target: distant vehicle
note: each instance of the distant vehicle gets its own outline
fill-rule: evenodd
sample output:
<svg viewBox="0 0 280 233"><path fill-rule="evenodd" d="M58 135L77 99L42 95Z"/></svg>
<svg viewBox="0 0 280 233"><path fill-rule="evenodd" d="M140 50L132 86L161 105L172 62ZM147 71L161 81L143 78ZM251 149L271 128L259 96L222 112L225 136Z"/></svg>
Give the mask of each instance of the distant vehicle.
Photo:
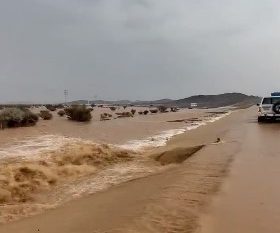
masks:
<svg viewBox="0 0 280 233"><path fill-rule="evenodd" d="M190 106L190 108L194 108L198 107L198 104L196 103L191 103Z"/></svg>
<svg viewBox="0 0 280 233"><path fill-rule="evenodd" d="M258 118L258 122L264 122L268 120L280 120L280 94L279 92L275 92L270 94L272 95L269 97L264 97L259 105L259 108L258 112L259 112Z"/></svg>

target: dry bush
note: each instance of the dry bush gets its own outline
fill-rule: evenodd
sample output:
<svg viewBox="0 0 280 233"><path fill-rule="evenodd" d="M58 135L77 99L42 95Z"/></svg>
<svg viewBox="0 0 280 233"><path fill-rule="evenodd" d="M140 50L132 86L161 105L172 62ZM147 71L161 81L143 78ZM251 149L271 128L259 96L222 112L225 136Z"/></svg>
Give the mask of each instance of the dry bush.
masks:
<svg viewBox="0 0 280 233"><path fill-rule="evenodd" d="M132 109L131 112L134 116L136 112L136 110L134 109Z"/></svg>
<svg viewBox="0 0 280 233"><path fill-rule="evenodd" d="M5 108L0 114L0 120L1 128L21 127L26 126L31 126L35 125L38 120L38 116L30 111L24 108Z"/></svg>
<svg viewBox="0 0 280 233"><path fill-rule="evenodd" d="M116 113L117 116L118 114L118 118L129 117L133 117L133 114L130 112L123 112L121 113Z"/></svg>
<svg viewBox="0 0 280 233"><path fill-rule="evenodd" d="M51 111L46 110L42 110L42 112L41 110L39 116L44 120L51 120L53 116L50 112Z"/></svg>
<svg viewBox="0 0 280 233"><path fill-rule="evenodd" d="M100 121L112 120L110 119L112 118L109 118L113 116L111 114L103 113L101 114L100 115Z"/></svg>
<svg viewBox="0 0 280 233"><path fill-rule="evenodd" d="M109 107L111 111L115 111L116 109L116 107L112 107L114 106L110 107Z"/></svg>
<svg viewBox="0 0 280 233"><path fill-rule="evenodd" d="M150 112L154 114L157 113L158 113L158 109L151 109Z"/></svg>
<svg viewBox="0 0 280 233"><path fill-rule="evenodd" d="M61 117L62 117L66 114L64 110L59 110L57 114Z"/></svg>
<svg viewBox="0 0 280 233"><path fill-rule="evenodd" d="M149 112L150 111L146 110L142 113L145 115L147 115Z"/></svg>
<svg viewBox="0 0 280 233"><path fill-rule="evenodd" d="M168 112L167 109L167 107L165 106L159 106L158 109L160 113L164 113Z"/></svg>
<svg viewBox="0 0 280 233"><path fill-rule="evenodd" d="M139 115L143 115L143 111L139 111L138 113Z"/></svg>
<svg viewBox="0 0 280 233"><path fill-rule="evenodd" d="M82 122L90 121L92 117L91 115L91 111L84 106L85 105L81 106L77 105L76 106L72 106L68 108L65 109L66 114L70 120Z"/></svg>
<svg viewBox="0 0 280 233"><path fill-rule="evenodd" d="M170 110L172 112L177 112L179 109L176 107L171 107Z"/></svg>
<svg viewBox="0 0 280 233"><path fill-rule="evenodd" d="M56 107L53 105L46 105L45 107L50 111L56 111Z"/></svg>

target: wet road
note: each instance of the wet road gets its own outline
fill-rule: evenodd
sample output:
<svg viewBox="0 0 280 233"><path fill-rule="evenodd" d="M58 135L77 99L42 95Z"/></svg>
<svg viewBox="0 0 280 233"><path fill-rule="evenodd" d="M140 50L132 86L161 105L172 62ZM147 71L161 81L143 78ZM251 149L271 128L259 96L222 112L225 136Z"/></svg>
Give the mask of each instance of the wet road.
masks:
<svg viewBox="0 0 280 233"><path fill-rule="evenodd" d="M241 144L240 150L236 155L228 176L223 185L222 189L214 199L210 207L201 219L201 229L197 232L204 233L273 233L280 232L280 138L280 123L266 124L258 124L256 121L256 114L251 109L243 122L235 132L235 137Z"/></svg>

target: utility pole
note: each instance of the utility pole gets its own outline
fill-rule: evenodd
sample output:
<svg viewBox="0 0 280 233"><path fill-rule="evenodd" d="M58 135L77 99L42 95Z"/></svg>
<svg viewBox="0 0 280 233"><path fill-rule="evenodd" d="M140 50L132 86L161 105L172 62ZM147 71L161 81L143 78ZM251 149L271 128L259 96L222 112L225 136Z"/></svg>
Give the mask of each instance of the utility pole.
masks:
<svg viewBox="0 0 280 233"><path fill-rule="evenodd" d="M65 106L66 104L67 106L68 97L68 93L69 93L67 89L64 90Z"/></svg>

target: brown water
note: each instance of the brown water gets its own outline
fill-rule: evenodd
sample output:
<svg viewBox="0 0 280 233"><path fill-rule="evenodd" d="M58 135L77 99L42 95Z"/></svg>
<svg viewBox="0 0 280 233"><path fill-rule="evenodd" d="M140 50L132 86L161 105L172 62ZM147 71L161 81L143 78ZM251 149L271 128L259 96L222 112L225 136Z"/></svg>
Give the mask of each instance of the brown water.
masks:
<svg viewBox="0 0 280 233"><path fill-rule="evenodd" d="M100 122L98 117L100 112L109 111L105 109L98 109L93 114L93 121L89 123L78 123L56 116L50 121L40 121L37 126L28 128L9 129L0 132L0 140L3 144L0 148L0 157L1 161L0 170L0 201L2 205L1 210L0 222L12 221L20 217L38 213L45 209L54 207L65 202L83 195L93 193L123 182L155 173L167 168L161 166L150 157L146 157L142 149L152 148L158 146L164 146L169 139L173 136L207 123L209 124L219 118L220 114L208 113L204 110L182 110L181 112L160 114L121 119L114 119L110 121ZM189 121L177 122L170 122L178 119L183 120L189 119ZM128 148L136 151L125 151ZM112 144L117 143L117 147Z"/></svg>

